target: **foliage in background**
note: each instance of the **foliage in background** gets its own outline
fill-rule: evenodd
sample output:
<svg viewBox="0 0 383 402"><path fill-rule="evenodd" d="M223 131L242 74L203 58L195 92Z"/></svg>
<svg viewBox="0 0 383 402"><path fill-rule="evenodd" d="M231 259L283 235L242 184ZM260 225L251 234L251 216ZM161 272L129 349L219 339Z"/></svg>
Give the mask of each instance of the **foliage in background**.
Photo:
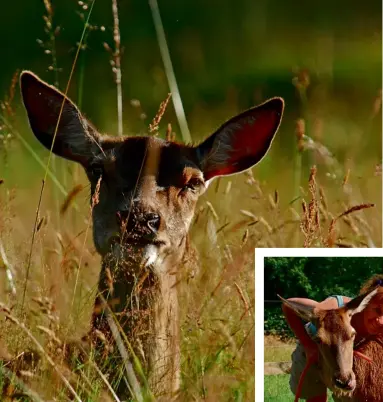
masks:
<svg viewBox="0 0 383 402"><path fill-rule="evenodd" d="M383 258L371 257L367 258L363 257L279 257L277 258L265 258L265 297L265 333L272 334L291 335L281 311L281 306L278 301L277 294L285 298L296 297L309 298L320 302L331 295L341 295L352 297L358 295L362 284L373 275L377 273L383 273ZM267 302L272 300L277 302Z"/></svg>

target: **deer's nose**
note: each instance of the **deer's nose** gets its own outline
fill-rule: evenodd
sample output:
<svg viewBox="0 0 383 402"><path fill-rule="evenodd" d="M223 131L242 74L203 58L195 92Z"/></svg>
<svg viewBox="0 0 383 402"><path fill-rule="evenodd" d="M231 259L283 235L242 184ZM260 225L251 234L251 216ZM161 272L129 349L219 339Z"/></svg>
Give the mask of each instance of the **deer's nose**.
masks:
<svg viewBox="0 0 383 402"><path fill-rule="evenodd" d="M339 376L334 376L334 379L333 379L335 386L336 386L341 389L346 390L352 390L355 388L356 384L356 382L352 375L350 373L350 375L347 379L338 377Z"/></svg>
<svg viewBox="0 0 383 402"><path fill-rule="evenodd" d="M156 234L158 232L160 225L160 217L158 214L152 213L148 213L145 218L146 218L146 223L147 227L151 230L153 234Z"/></svg>
<svg viewBox="0 0 383 402"><path fill-rule="evenodd" d="M151 237L156 235L160 227L161 222L161 218L157 213L151 212L147 212L137 208L133 208L129 211L121 211L117 212L117 220L119 224L123 227L129 232L135 232L135 235L140 236Z"/></svg>

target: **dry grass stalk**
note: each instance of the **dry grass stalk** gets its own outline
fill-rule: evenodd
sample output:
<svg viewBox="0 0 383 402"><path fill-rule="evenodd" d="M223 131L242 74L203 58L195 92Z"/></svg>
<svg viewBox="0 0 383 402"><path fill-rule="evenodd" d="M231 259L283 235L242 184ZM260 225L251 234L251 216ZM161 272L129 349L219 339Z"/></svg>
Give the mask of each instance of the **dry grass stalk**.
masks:
<svg viewBox="0 0 383 402"><path fill-rule="evenodd" d="M373 118L379 114L381 113L382 103L382 90L379 90L378 94L375 99L373 105L372 118Z"/></svg>
<svg viewBox="0 0 383 402"><path fill-rule="evenodd" d="M229 181L228 180L227 185L225 189L224 194L227 195L230 193L232 185L232 181Z"/></svg>
<svg viewBox="0 0 383 402"><path fill-rule="evenodd" d="M213 206L211 202L207 201L206 204L209 210L217 222L219 221L219 217Z"/></svg>
<svg viewBox="0 0 383 402"><path fill-rule="evenodd" d="M317 192L316 175L317 171L316 166L313 166L310 171L309 184L309 191L311 198L308 207L304 200L302 204L303 210L303 215L300 226L305 238L304 241L304 248L310 247L317 238L320 237L320 224L319 209L319 205L317 197Z"/></svg>
<svg viewBox="0 0 383 402"><path fill-rule="evenodd" d="M246 244L249 237L249 231L250 230L246 229L242 238L241 247L242 247Z"/></svg>
<svg viewBox="0 0 383 402"><path fill-rule="evenodd" d="M269 234L273 232L273 228L272 227L269 223L264 217L260 217L259 220L259 223L261 223L267 230L267 231ZM257 223L258 221L256 221L258 220L254 221L254 223Z"/></svg>
<svg viewBox="0 0 383 402"><path fill-rule="evenodd" d="M373 207L375 205L370 203L359 204L349 208L334 218L331 218L326 237L322 237L321 232L321 220L327 220L331 215L328 209L327 202L323 188L319 186L319 201L317 196L318 190L318 186L316 182L316 175L317 171L315 166L313 166L310 173L309 184L309 191L311 199L308 206L305 201L302 202L303 214L301 221L300 227L305 237L304 242L304 247L310 247L315 240L319 240L324 246L329 247L336 245L344 248L346 243L337 243L337 227L336 223L342 218L345 223L350 227L352 233L358 237L360 237L361 233L354 220L346 218L351 213L361 210ZM343 179L343 186L349 182L349 170Z"/></svg>
<svg viewBox="0 0 383 402"><path fill-rule="evenodd" d="M79 184L78 184L69 192L60 209L60 214L63 215L65 214L77 195L84 189L83 185Z"/></svg>
<svg viewBox="0 0 383 402"><path fill-rule="evenodd" d="M305 123L304 119L300 118L296 120L296 131L297 147L299 152L302 152L304 149L304 145L305 127Z"/></svg>
<svg viewBox="0 0 383 402"><path fill-rule="evenodd" d="M239 293L240 298L242 301L243 302L245 311L243 313L240 318L240 322L243 318L248 312L249 316L251 316L251 314L248 302L247 301L242 290L239 285L235 282L234 281L235 290L236 288L238 295Z"/></svg>
<svg viewBox="0 0 383 402"><path fill-rule="evenodd" d="M324 242L327 247L334 247L332 246L337 245L340 247L347 247L343 244L337 244L336 241L336 224L339 219L343 218L344 222L351 228L352 232L358 236L360 236L360 232L354 221L350 219L347 219L349 214L358 211L370 208L376 206L370 202L366 204L360 204L349 208L335 218L332 219L328 230L327 238ZM349 245L346 246L349 247Z"/></svg>
<svg viewBox="0 0 383 402"><path fill-rule="evenodd" d="M46 221L45 217L43 217L45 216L41 217L37 225L36 229L36 233L40 231L40 230L43 226L43 225Z"/></svg>
<svg viewBox="0 0 383 402"><path fill-rule="evenodd" d="M13 267L9 262L2 242L0 239L0 268L4 267L6 272L6 275L8 283L7 284L9 289L8 289L12 296L16 296L16 289L14 277L14 271Z"/></svg>
<svg viewBox="0 0 383 402"><path fill-rule="evenodd" d="M108 304L101 294L100 298L107 316L107 320L119 352L123 360L124 367L127 375L127 379L128 385L134 396L138 402L143 402L144 400L141 390L140 383L139 383L134 371L133 366L130 361L128 352L126 349L124 342L123 337L131 352L133 352L130 343L121 327L115 317ZM152 401L153 399L149 392L147 402ZM133 358L135 358L134 352L133 354Z"/></svg>
<svg viewBox="0 0 383 402"><path fill-rule="evenodd" d="M97 365L91 360L89 360L90 365L95 369L97 373L100 377L104 383L107 387L109 391L115 400L116 402L120 402L120 400L106 377L101 371Z"/></svg>
<svg viewBox="0 0 383 402"><path fill-rule="evenodd" d="M275 201L275 194L274 192L274 196L270 193L268 196L269 203L272 210L275 210L277 207L277 203Z"/></svg>
<svg viewBox="0 0 383 402"><path fill-rule="evenodd" d="M382 164L377 164L375 167L374 175L377 176L381 176L382 174Z"/></svg>
<svg viewBox="0 0 383 402"><path fill-rule="evenodd" d="M275 190L274 193L274 202L275 206L278 206L279 202L279 194L278 190Z"/></svg>
<svg viewBox="0 0 383 402"><path fill-rule="evenodd" d="M95 191L92 197L91 209L93 209L99 202L100 189L102 178L102 176L100 176L96 185Z"/></svg>
<svg viewBox="0 0 383 402"><path fill-rule="evenodd" d="M171 93L168 93L167 98L162 102L161 103L158 111L152 122L149 126L149 132L153 134L153 133L158 132L159 124L165 112L171 96Z"/></svg>
<svg viewBox="0 0 383 402"><path fill-rule="evenodd" d="M240 210L239 212L243 215L250 218L255 221L258 220L256 216L251 212L247 210Z"/></svg>
<svg viewBox="0 0 383 402"><path fill-rule="evenodd" d="M48 336L50 340L54 341L57 345L61 346L62 344L61 340L57 337L54 331L50 329L40 325L37 325L36 328L37 329L44 333Z"/></svg>
<svg viewBox="0 0 383 402"><path fill-rule="evenodd" d="M44 400L34 391L29 388L25 383L25 382L16 376L15 377L15 373L4 366L0 366L0 375L1 377L6 378L22 390L23 394L29 398L33 401L38 402L44 402ZM7 395L3 393L0 397L4 397L8 396L10 398L7 400L14 400L12 393L11 395ZM5 392L10 393L7 391L12 391L6 389ZM22 374L22 372L19 373ZM6 400L5 398L4 401ZM16 399L19 400L21 399Z"/></svg>
<svg viewBox="0 0 383 402"><path fill-rule="evenodd" d="M122 84L121 61L121 41L119 25L119 18L118 11L117 0L112 0L112 9L114 25L113 34L115 48L113 53L113 57L114 65L112 70L115 75L115 81L117 89L117 100L118 122L118 135L121 136L123 135L123 126L122 103Z"/></svg>
<svg viewBox="0 0 383 402"><path fill-rule="evenodd" d="M343 179L342 186L343 187L347 185L349 181L350 171L350 169L347 169L347 171Z"/></svg>
<svg viewBox="0 0 383 402"><path fill-rule="evenodd" d="M82 402L81 399L65 376L63 374L56 364L45 350L41 344L34 336L29 329L14 316L6 306L0 307L5 313L6 318L20 329L30 338L37 348L41 355L45 358L55 371L68 389L77 402Z"/></svg>
<svg viewBox="0 0 383 402"><path fill-rule="evenodd" d="M83 29L81 38L79 43L77 49L67 83L64 93L63 101L62 102L53 136L51 148L49 154L48 160L45 166L45 171L39 196L38 204L37 206L30 247L24 284L22 301L21 306L21 311L23 311L25 299L26 292L29 279L30 269L36 232L37 227L39 219L39 214L46 182L52 157L52 152L61 118L63 110L64 110L65 100L67 96L74 72L75 68L88 26L89 21L93 10L94 0L91 6Z"/></svg>
<svg viewBox="0 0 383 402"><path fill-rule="evenodd" d="M330 223L330 225L328 231L327 239L326 243L326 247L333 248L336 243L336 236L337 238L336 229L336 219L333 218Z"/></svg>
<svg viewBox="0 0 383 402"><path fill-rule="evenodd" d="M8 96L6 96L4 100L0 102L0 106L2 110L6 112L7 115L11 117L14 116L14 112L12 108L12 104L14 99L16 86L17 86L19 77L19 70L16 70L12 77L11 83Z"/></svg>
<svg viewBox="0 0 383 402"><path fill-rule="evenodd" d="M166 141L173 142L174 142L176 138L176 135L173 131L172 133L172 128L171 123L168 123L166 134L165 139L166 137Z"/></svg>
<svg viewBox="0 0 383 402"><path fill-rule="evenodd" d="M364 203L366 204L361 204L351 207L341 214L335 219L337 219L341 218L347 215L357 211L370 208L375 206L375 204L371 203Z"/></svg>
<svg viewBox="0 0 383 402"><path fill-rule="evenodd" d="M48 41L49 42L45 43L41 40L37 40L38 44L43 48L46 55L51 55L52 59L51 65L49 65L48 70L54 72L54 84L58 89L59 85L58 75L59 69L57 64L56 45L56 37L60 31L60 27L58 26L54 29L53 21L54 13L52 5L50 0L44 0L44 5L47 13L43 17L45 24L45 32L48 36Z"/></svg>
<svg viewBox="0 0 383 402"><path fill-rule="evenodd" d="M82 262L86 245L89 229L91 221L91 216L93 208L99 203L100 186L101 186L102 177L101 175L97 182L94 194L93 194L91 202L91 206L88 217L88 223L85 232L84 241L83 243L79 261L78 266L76 277L75 286L74 286L72 302L72 308L73 308L79 277L80 269L81 271Z"/></svg>
<svg viewBox="0 0 383 402"><path fill-rule="evenodd" d="M319 186L319 192L321 205L323 206L324 211L328 212L328 205L327 198L325 194L324 190L322 186Z"/></svg>

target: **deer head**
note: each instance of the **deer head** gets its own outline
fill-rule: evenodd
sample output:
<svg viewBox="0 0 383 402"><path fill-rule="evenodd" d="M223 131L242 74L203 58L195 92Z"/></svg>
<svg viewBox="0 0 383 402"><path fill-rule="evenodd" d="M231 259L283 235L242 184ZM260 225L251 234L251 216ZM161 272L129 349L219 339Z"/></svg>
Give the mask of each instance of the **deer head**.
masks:
<svg viewBox="0 0 383 402"><path fill-rule="evenodd" d="M344 306L337 309L325 310L310 306L305 305L295 301L289 301L284 299L279 296L283 302L293 310L302 319L313 323L317 330L314 339L318 345L319 355L319 363L322 369L323 380L327 385L331 389L338 395L344 395L353 391L356 386L356 382L355 375L353 371L353 358L354 342L356 333L351 324L351 319L354 314L362 312L371 300L377 294L378 289L373 290L358 296L350 301Z"/></svg>
<svg viewBox="0 0 383 402"><path fill-rule="evenodd" d="M167 141L152 136L112 137L100 134L81 113L73 102L56 89L41 80L31 72L26 71L21 74L21 92L32 130L38 140L55 154L82 165L90 182L92 195L99 182L99 203L93 208L93 232L96 249L103 256L111 251L117 255L125 251L139 250L148 265L171 255L181 256L197 200L215 177L239 173L254 166L265 156L280 125L284 104L282 98L275 98L242 113L226 122L215 132L198 145L186 145Z"/></svg>

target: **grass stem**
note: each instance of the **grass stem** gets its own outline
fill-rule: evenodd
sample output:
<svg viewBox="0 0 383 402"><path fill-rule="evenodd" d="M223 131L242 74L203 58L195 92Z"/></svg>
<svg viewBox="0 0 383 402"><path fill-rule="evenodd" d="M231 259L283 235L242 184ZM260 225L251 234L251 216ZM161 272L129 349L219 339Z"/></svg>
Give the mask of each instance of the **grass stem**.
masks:
<svg viewBox="0 0 383 402"><path fill-rule="evenodd" d="M113 34L115 46L114 57L114 62L115 64L113 70L115 73L115 80L117 88L117 101L118 123L118 135L121 136L123 135L123 123L122 100L122 84L121 61L121 41L119 25L119 21L117 0L112 0L112 8L114 24Z"/></svg>
<svg viewBox="0 0 383 402"><path fill-rule="evenodd" d="M69 90L70 85L76 64L82 45L85 35L87 29L89 25L90 16L92 12L95 0L93 0L85 23L81 37L72 66L67 85L65 90L63 99L59 114L54 133L48 159L46 166L44 177L41 188L40 192L38 205L36 213L35 221L32 235L31 244L26 273L26 277L24 285L23 295L21 307L21 313L23 310L24 304L26 291L28 282L32 256L34 242L41 202L50 164L52 157L52 152L57 134L59 125L64 107L67 94Z"/></svg>
<svg viewBox="0 0 383 402"><path fill-rule="evenodd" d="M172 98L174 107L184 142L189 143L191 142L191 137L186 118L174 71L165 34L158 6L157 0L149 0L149 4L151 9L155 28L162 58L170 90L172 94Z"/></svg>

